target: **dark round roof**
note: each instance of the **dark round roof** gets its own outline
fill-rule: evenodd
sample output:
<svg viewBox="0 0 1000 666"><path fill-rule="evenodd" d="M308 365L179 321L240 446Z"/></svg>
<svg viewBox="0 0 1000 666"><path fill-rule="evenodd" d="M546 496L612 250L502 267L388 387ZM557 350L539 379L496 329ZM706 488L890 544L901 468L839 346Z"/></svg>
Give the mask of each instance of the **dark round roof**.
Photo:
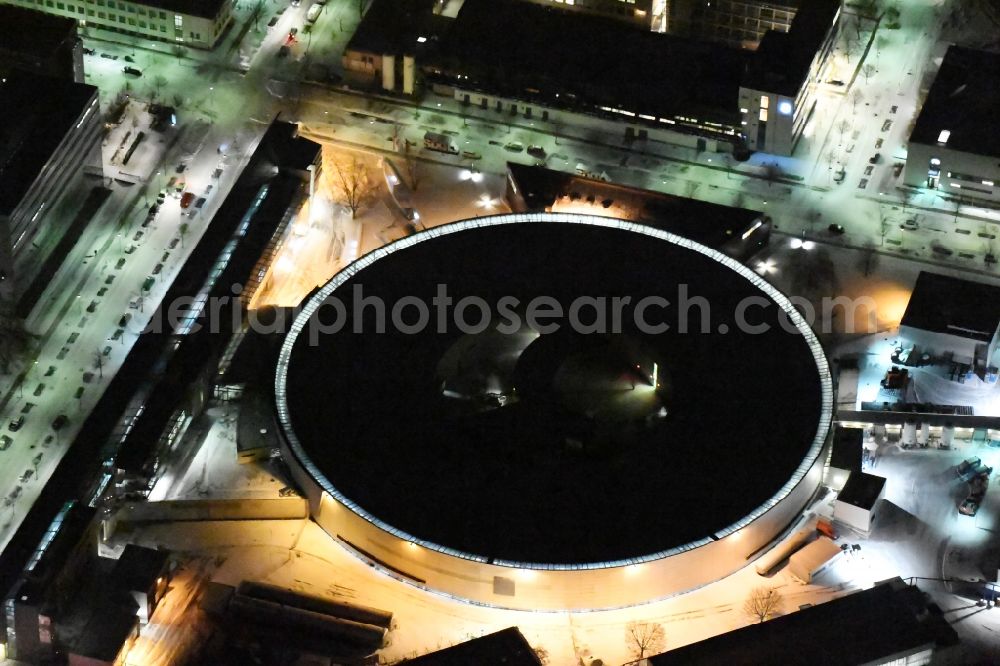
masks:
<svg viewBox="0 0 1000 666"><path fill-rule="evenodd" d="M283 348L277 378L278 413L293 452L325 488L370 521L402 537L453 554L504 563L595 567L660 557L739 528L789 492L818 454L829 423L831 380L816 338L795 312L782 326L789 302L752 271L702 246L639 225L583 216L506 215L438 227L369 254L337 276L307 302ZM554 298L566 308L576 297L631 297L632 306L648 295L666 298L671 306L647 308L646 321L671 324L664 334L638 330L626 306L621 334L574 333L564 318L560 330L539 336L529 330L471 333L450 325L440 332L432 302L442 284L455 304L467 295L481 297L497 311L501 297L516 297L522 305L541 295ZM387 312L403 297L417 296L430 306L430 325L421 333L399 331L389 321L380 335L370 306L357 334L351 314L355 285L387 302ZM339 332L323 332L309 322L335 320L331 298L348 306ZM763 334L742 333L736 325L740 302L757 297L744 312L747 322L769 326ZM677 330L683 288L689 300L689 332ZM701 297L710 305L708 332L701 332ZM406 324L416 320L415 305L403 310ZM593 323L593 309L581 308L580 320ZM478 310L470 307L464 320L475 324Z"/></svg>

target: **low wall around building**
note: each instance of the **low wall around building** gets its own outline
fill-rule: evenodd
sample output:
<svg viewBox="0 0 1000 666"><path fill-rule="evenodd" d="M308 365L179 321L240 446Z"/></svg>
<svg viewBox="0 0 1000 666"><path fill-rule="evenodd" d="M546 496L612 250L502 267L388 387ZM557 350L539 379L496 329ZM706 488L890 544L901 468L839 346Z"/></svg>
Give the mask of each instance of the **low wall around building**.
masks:
<svg viewBox="0 0 1000 666"><path fill-rule="evenodd" d="M825 455L820 454L792 492L744 528L724 538L707 537L700 545L659 559L621 566L594 568L559 569L533 565L523 567L499 565L486 558L471 559L458 553L432 549L397 536L366 520L321 488L315 479L299 464L287 446L282 448L295 480L307 496L312 517L321 528L366 560L404 581L461 599L491 606L527 610L580 610L622 607L676 595L717 581L748 565L801 514L820 485Z"/></svg>
<svg viewBox="0 0 1000 666"><path fill-rule="evenodd" d="M301 498L252 499L172 500L168 501L125 503L119 509L115 517L119 523L126 522L216 521L237 520L301 520L309 515L307 501Z"/></svg>

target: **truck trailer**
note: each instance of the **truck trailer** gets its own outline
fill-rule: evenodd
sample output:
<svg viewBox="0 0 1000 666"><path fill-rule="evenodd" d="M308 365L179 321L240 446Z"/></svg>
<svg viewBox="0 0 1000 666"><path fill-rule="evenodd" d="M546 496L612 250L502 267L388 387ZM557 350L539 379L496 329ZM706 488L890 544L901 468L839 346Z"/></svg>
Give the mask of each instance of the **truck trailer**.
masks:
<svg viewBox="0 0 1000 666"><path fill-rule="evenodd" d="M789 560L789 570L792 575L807 584L812 583L816 577L834 565L842 552L841 548L826 536L821 536L791 556Z"/></svg>

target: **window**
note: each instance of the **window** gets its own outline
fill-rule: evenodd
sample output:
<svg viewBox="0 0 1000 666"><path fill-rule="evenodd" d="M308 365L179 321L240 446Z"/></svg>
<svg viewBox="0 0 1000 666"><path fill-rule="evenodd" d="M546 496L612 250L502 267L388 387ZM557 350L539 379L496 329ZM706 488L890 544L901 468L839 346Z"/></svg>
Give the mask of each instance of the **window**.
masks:
<svg viewBox="0 0 1000 666"><path fill-rule="evenodd" d="M760 108L763 109L768 109L769 107L769 99L766 95L762 95L760 98Z"/></svg>
<svg viewBox="0 0 1000 666"><path fill-rule="evenodd" d="M99 13L97 15L99 19L106 19L106 15L105 12L97 12Z"/></svg>
<svg viewBox="0 0 1000 666"><path fill-rule="evenodd" d="M147 28L147 25L145 21L144 20L140 20L138 23L139 27L144 29Z"/></svg>
<svg viewBox="0 0 1000 666"><path fill-rule="evenodd" d="M759 120L762 122L766 122L768 119L768 109L766 108L761 108L759 112Z"/></svg>
<svg viewBox="0 0 1000 666"><path fill-rule="evenodd" d="M136 24L136 20L133 18L128 18L128 24L131 26L135 26Z"/></svg>

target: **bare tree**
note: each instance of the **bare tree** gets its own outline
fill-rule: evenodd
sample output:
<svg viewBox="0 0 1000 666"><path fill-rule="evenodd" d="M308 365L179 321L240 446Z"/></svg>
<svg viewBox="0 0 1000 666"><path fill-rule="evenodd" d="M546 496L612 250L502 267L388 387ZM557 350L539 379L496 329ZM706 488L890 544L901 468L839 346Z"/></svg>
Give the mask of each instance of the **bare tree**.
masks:
<svg viewBox="0 0 1000 666"><path fill-rule="evenodd" d="M539 662L544 666L550 663L550 657L548 652L546 648L540 646L533 649Z"/></svg>
<svg viewBox="0 0 1000 666"><path fill-rule="evenodd" d="M850 99L852 103L852 112L855 116L857 112L857 107L859 103L863 100L864 96L862 90L859 88L853 88L853 89L850 95Z"/></svg>
<svg viewBox="0 0 1000 666"><path fill-rule="evenodd" d="M665 630L661 624L634 621L628 623L625 630L627 646L632 657L636 660L642 659L648 656L662 652L665 648L666 642Z"/></svg>
<svg viewBox="0 0 1000 666"><path fill-rule="evenodd" d="M155 91L155 97L159 98L163 87L168 83L168 81L165 76L158 74L153 77L153 84Z"/></svg>
<svg viewBox="0 0 1000 666"><path fill-rule="evenodd" d="M781 593L776 588L756 587L751 591L750 595L744 603L744 612L749 616L761 623L773 616L779 610L783 600Z"/></svg>
<svg viewBox="0 0 1000 666"><path fill-rule="evenodd" d="M871 63L867 63L861 68L861 72L865 79L865 83L868 84L871 76L875 74L877 70L875 66Z"/></svg>
<svg viewBox="0 0 1000 666"><path fill-rule="evenodd" d="M254 23L254 30L259 32L258 21L266 4L266 0L258 0L251 5L251 10L250 19L252 19Z"/></svg>
<svg viewBox="0 0 1000 666"><path fill-rule="evenodd" d="M93 359L93 365L94 369L98 370L100 379L103 379L103 375L104 357L100 350L94 352Z"/></svg>
<svg viewBox="0 0 1000 666"><path fill-rule="evenodd" d="M843 145L843 138L846 133L851 130L851 123L847 119L843 119L837 124L836 128L839 133L840 137L840 144Z"/></svg>
<svg viewBox="0 0 1000 666"><path fill-rule="evenodd" d="M184 241L185 237L189 231L189 223L182 223L178 229L181 242L181 247L184 248Z"/></svg>
<svg viewBox="0 0 1000 666"><path fill-rule="evenodd" d="M16 316L13 303L0 298L0 373L6 375L11 372L11 364L16 360L26 355L30 350L34 341L35 337L25 329L23 320Z"/></svg>
<svg viewBox="0 0 1000 666"><path fill-rule="evenodd" d="M782 173L780 166L776 161L772 163L768 163L764 165L764 177L769 187L781 177Z"/></svg>
<svg viewBox="0 0 1000 666"><path fill-rule="evenodd" d="M357 157L352 156L348 159L334 159L328 160L324 159L324 163L330 165L330 169L325 169L323 173L329 173L328 177L332 190L337 198L343 202L351 211L352 219L356 219L358 210L372 197L375 191L375 184L369 176L368 169Z"/></svg>
<svg viewBox="0 0 1000 666"><path fill-rule="evenodd" d="M701 185L700 181L688 180L685 184L685 196L688 198L694 198Z"/></svg>
<svg viewBox="0 0 1000 666"><path fill-rule="evenodd" d="M410 142L404 139L404 151L405 165L410 188L413 192L417 191L421 175L417 158L415 152L412 150Z"/></svg>

